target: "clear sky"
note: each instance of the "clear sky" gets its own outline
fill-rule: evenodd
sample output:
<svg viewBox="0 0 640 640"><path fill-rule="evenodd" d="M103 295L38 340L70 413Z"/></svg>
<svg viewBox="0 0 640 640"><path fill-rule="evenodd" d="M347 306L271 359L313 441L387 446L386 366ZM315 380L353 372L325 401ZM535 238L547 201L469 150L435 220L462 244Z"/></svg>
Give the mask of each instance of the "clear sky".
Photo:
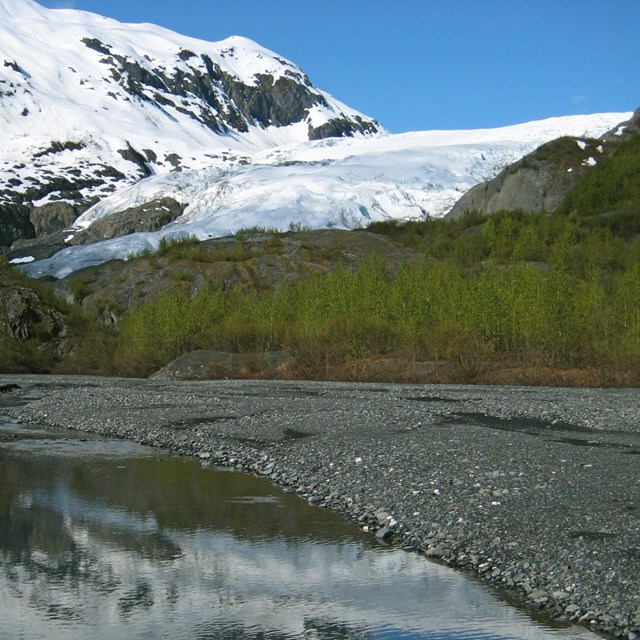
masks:
<svg viewBox="0 0 640 640"><path fill-rule="evenodd" d="M640 0L37 0L46 7L67 7L90 11L126 22L152 22L190 36L217 41L234 34L248 37L299 65L317 87L377 120L394 133L415 130L495 127L562 115L636 110L640 105Z"/></svg>

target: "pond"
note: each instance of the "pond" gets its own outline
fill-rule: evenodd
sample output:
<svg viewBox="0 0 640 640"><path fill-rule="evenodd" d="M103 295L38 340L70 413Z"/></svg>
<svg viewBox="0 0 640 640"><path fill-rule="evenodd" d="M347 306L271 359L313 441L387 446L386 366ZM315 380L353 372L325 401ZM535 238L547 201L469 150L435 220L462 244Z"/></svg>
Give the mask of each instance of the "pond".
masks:
<svg viewBox="0 0 640 640"><path fill-rule="evenodd" d="M385 547L335 514L312 506L251 475L211 468L194 461L130 443L80 433L18 425L0 417L0 639L198 639L365 639L524 638L593 638L593 634L575 627L555 628L534 619L473 580L450 569L401 550Z"/></svg>

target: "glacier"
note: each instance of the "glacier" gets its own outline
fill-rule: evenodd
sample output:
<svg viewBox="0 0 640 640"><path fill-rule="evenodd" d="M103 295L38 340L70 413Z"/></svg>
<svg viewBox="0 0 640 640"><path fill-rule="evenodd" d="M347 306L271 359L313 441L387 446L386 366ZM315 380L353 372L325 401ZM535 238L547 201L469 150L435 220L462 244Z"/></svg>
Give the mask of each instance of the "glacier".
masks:
<svg viewBox="0 0 640 640"><path fill-rule="evenodd" d="M104 199L79 217L69 237L98 219L161 197L171 197L186 205L183 215L159 231L131 234L89 245L69 246L50 258L26 264L22 268L34 277L49 276L61 278L81 268L100 264L111 259L125 259L144 250L155 250L162 238L193 236L202 239L231 235L243 228L258 226L286 231L292 224L312 228L355 229L365 227L371 222L388 219L415 220L443 216L466 191L476 184L494 176L504 167L522 157L543 143L563 135L598 137L631 115L616 113L556 118L496 129L460 131L429 131L361 138L339 138L285 145L257 153L241 162L228 162L202 169L149 177Z"/></svg>

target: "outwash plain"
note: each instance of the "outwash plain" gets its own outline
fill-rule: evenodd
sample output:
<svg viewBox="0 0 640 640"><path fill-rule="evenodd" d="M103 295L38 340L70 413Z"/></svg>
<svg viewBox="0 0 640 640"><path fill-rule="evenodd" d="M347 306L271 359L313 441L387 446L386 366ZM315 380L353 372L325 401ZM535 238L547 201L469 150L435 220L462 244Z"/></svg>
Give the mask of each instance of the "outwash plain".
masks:
<svg viewBox="0 0 640 640"><path fill-rule="evenodd" d="M640 406L638 389L564 389L544 387L441 386L232 380L198 382L82 377L0 375L1 395L27 402L8 410L14 420L125 438L200 459L205 464L230 467L262 476L316 505L336 511L382 541L477 575L511 599L558 621L572 621L611 636L640 639Z"/></svg>

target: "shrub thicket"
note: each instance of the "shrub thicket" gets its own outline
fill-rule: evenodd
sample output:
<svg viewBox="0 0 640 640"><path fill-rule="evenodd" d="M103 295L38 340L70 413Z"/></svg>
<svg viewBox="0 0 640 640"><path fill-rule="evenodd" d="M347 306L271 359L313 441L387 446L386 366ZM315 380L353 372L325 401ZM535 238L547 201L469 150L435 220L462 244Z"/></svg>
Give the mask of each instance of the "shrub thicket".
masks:
<svg viewBox="0 0 640 640"><path fill-rule="evenodd" d="M398 356L408 361L455 362L472 378L479 366L495 362L549 367L597 367L633 372L640 362L640 240L625 241L602 227L593 228L566 218L503 213L486 221L481 229L458 241L447 239L442 260L435 260L428 253L420 265L404 265L393 278L383 257L377 254L363 261L356 271L341 269L262 293L240 288L227 292L203 289L192 300L180 291L166 292L126 316L120 335L120 357L134 363L136 373L145 373L190 350L200 348L246 352L287 349L317 376L328 375L335 365L360 362L373 357ZM447 223L437 222L447 236Z"/></svg>
<svg viewBox="0 0 640 640"><path fill-rule="evenodd" d="M636 135L621 143L616 152L599 160L592 170L585 172L576 186L572 189L559 209L559 213L576 213L580 215L591 215L613 211L630 211L638 214L640 210L640 135Z"/></svg>

